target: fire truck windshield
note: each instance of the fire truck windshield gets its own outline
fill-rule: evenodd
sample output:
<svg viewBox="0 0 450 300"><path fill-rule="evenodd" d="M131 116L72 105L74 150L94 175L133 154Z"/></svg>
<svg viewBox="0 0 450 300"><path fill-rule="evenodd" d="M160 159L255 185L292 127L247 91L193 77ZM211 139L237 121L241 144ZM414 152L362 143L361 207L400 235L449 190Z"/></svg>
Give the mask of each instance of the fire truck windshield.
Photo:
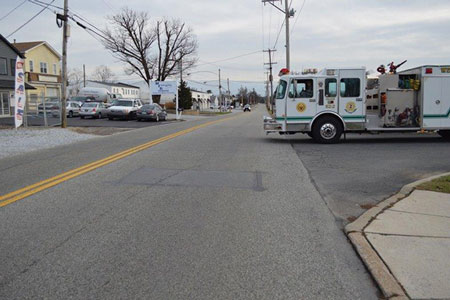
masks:
<svg viewBox="0 0 450 300"><path fill-rule="evenodd" d="M282 99L284 98L287 86L287 82L283 80L280 80L279 84L276 90L276 93L275 98L278 99Z"/></svg>

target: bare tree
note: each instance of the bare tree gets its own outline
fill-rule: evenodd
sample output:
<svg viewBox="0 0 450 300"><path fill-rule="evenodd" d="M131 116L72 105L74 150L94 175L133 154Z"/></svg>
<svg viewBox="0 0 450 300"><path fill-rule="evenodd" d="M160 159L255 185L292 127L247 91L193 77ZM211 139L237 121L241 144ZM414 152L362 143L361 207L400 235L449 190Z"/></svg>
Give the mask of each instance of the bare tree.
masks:
<svg viewBox="0 0 450 300"><path fill-rule="evenodd" d="M72 68L68 70L68 87L70 95L74 96L78 94L81 88L81 84L83 81L83 74L81 70L77 68Z"/></svg>
<svg viewBox="0 0 450 300"><path fill-rule="evenodd" d="M93 73L92 74L92 78L95 80L103 82L110 82L114 80L115 76L115 75L110 68L104 65L102 65L97 67L96 67Z"/></svg>
<svg viewBox="0 0 450 300"><path fill-rule="evenodd" d="M126 73L130 75L135 74L139 76L148 83L153 77L153 67L150 60L151 48L156 39L155 34L149 23L149 17L147 13L143 12L136 12L125 7L121 12L108 18L112 27L105 30L105 38L103 42L106 49L112 52L113 56L126 64Z"/></svg>
<svg viewBox="0 0 450 300"><path fill-rule="evenodd" d="M198 46L196 37L193 33L192 29L186 26L181 20L175 19L171 20L157 21L155 28L155 32L157 43L157 53L153 55L152 64L155 71L156 79L160 81L164 81L169 76L177 74L180 71L176 68L181 61L183 70L187 70L193 67L197 61L196 53Z"/></svg>
<svg viewBox="0 0 450 300"><path fill-rule="evenodd" d="M157 21L153 27L149 22L149 17L147 13L134 11L128 8L124 8L121 12L109 18L111 27L105 30L105 39L103 43L106 49L112 52L115 57L127 65L126 70L127 74L136 74L148 83L151 80L163 81L169 76L179 73L177 67L179 62L182 61L183 71L190 68L197 62L196 54L198 46L196 37L191 29L187 27L184 23L177 19Z"/></svg>

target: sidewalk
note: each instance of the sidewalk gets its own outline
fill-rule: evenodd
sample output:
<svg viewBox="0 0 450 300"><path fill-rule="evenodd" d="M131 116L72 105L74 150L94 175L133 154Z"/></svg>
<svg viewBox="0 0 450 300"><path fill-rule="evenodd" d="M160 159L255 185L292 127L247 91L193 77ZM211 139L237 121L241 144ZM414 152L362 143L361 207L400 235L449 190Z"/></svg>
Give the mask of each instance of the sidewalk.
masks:
<svg viewBox="0 0 450 300"><path fill-rule="evenodd" d="M404 187L400 193L384 201L364 214L356 221L348 225L345 230L359 254L377 282L385 297L389 298L434 299L450 299L450 194L420 190L414 190L414 187L423 182L423 180Z"/></svg>

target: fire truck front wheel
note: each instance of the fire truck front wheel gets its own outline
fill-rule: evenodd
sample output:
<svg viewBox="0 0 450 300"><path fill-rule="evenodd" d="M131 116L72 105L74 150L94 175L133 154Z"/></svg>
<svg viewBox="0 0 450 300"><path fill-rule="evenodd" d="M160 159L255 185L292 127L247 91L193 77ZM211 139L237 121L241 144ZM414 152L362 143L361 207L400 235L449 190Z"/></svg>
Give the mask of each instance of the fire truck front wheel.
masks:
<svg viewBox="0 0 450 300"><path fill-rule="evenodd" d="M337 143L342 135L343 130L341 122L335 118L327 116L325 116L316 121L313 127L312 134L313 139L318 143L327 144Z"/></svg>

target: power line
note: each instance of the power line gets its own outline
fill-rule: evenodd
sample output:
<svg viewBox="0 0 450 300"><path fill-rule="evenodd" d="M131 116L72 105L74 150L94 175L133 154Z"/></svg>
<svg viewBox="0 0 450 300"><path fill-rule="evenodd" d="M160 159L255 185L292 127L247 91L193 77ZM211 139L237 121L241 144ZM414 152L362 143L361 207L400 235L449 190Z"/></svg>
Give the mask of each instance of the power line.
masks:
<svg viewBox="0 0 450 300"><path fill-rule="evenodd" d="M13 12L19 8L21 6L29 0L25 0L15 7L5 15L4 16L0 18L0 22L1 21L7 17Z"/></svg>
<svg viewBox="0 0 450 300"><path fill-rule="evenodd" d="M27 21L23 24L17 28L17 29L7 36L5 37L8 38L15 33L21 29L29 23L35 18L39 15L45 10L47 9L49 5L53 3L56 0L52 0L52 2L45 7L40 10L40 11Z"/></svg>
<svg viewBox="0 0 450 300"><path fill-rule="evenodd" d="M48 6L62 10L65 8L58 6L51 4L55 1L53 1L50 3L45 2L43 1L37 0L33 0L31 1L37 2L43 5L48 5Z"/></svg>
<svg viewBox="0 0 450 300"><path fill-rule="evenodd" d="M38 2L35 0L26 0L29 2L33 4L37 5L46 9L55 14L57 14L57 11L55 10L50 9L50 8L43 4L40 3L42 2Z"/></svg>
<svg viewBox="0 0 450 300"><path fill-rule="evenodd" d="M291 36L292 34L293 30L298 20L301 13L306 2L306 0L304 0L302 5L299 11L295 21L294 22L294 23L291 29Z"/></svg>
<svg viewBox="0 0 450 300"><path fill-rule="evenodd" d="M215 63L227 61L232 60L243 57L262 52L260 50L252 52L228 58L215 61L211 62L205 62L202 64L196 66L198 66L208 64L214 65Z"/></svg>

